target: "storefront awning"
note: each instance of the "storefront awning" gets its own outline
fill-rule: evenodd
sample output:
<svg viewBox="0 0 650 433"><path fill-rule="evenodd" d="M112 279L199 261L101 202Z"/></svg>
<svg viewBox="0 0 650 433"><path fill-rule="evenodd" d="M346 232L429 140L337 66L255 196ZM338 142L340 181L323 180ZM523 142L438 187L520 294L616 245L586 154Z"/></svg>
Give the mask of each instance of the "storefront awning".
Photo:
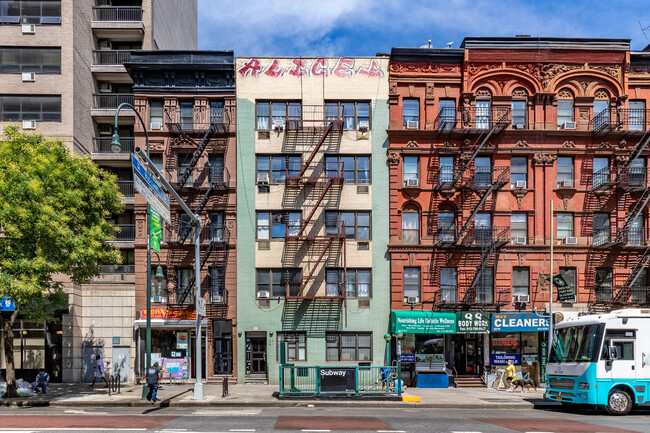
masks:
<svg viewBox="0 0 650 433"><path fill-rule="evenodd" d="M194 329L196 326L196 320L171 319L151 319L151 327L154 329ZM146 328L146 319L140 319L134 321L134 329L142 328ZM204 318L201 323L204 328L208 325L208 321Z"/></svg>

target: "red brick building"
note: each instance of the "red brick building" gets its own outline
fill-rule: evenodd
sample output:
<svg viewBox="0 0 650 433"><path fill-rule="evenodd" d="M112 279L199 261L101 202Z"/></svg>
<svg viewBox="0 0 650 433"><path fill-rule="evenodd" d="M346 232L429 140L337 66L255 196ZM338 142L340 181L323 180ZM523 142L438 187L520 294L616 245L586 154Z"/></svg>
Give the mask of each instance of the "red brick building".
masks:
<svg viewBox="0 0 650 433"><path fill-rule="evenodd" d="M646 107L650 92L650 52L630 52L629 41L616 39L518 38L465 38L460 49L394 48L391 54L389 85L390 118L388 160L390 168L390 206L391 310L454 311L548 311L551 235L554 247L554 274L561 274L569 285L560 303L555 290L554 311L578 311L650 304L646 271L649 259L647 202L650 197L647 170L649 116ZM550 201L553 200L554 230L551 234Z"/></svg>

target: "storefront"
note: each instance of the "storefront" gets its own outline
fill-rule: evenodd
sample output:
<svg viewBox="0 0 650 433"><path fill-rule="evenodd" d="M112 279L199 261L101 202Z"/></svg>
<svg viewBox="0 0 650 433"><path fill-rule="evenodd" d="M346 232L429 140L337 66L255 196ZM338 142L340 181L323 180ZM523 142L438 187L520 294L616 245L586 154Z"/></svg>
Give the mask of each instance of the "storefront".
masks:
<svg viewBox="0 0 650 433"><path fill-rule="evenodd" d="M544 376L543 371L545 364L547 337L549 326L548 318L533 312L523 312L519 313L498 313L492 315L491 328L491 339L490 364L494 370L505 367L510 359L524 373L529 373L532 380L539 383Z"/></svg>
<svg viewBox="0 0 650 433"><path fill-rule="evenodd" d="M490 318L489 313L479 312L440 312L392 311L391 316L391 331L394 336L401 336L400 345L393 353L392 359L396 359L399 352L403 370L412 387L417 381L424 386L424 380L433 379L425 374L481 374L488 360L489 338Z"/></svg>
<svg viewBox="0 0 650 433"><path fill-rule="evenodd" d="M152 344L151 363L158 362L163 371L163 378L182 379L187 379L195 377L195 370L196 318L195 311L183 310L151 309ZM142 378L145 367L146 310L141 310L140 319L133 322L136 334L138 361L138 376ZM202 322L202 340L203 378L207 377L207 372L208 334L208 322L205 318Z"/></svg>

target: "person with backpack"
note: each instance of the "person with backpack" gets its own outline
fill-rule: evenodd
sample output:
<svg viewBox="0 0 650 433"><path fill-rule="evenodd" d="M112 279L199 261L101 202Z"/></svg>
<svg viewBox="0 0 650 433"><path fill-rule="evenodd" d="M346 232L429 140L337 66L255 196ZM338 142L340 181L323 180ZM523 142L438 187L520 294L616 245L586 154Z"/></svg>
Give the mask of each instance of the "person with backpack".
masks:
<svg viewBox="0 0 650 433"><path fill-rule="evenodd" d="M149 393L147 395L147 400L154 404L155 404L156 400L159 380L161 379L161 372L158 362L155 362L152 367L148 368L146 378L149 389Z"/></svg>

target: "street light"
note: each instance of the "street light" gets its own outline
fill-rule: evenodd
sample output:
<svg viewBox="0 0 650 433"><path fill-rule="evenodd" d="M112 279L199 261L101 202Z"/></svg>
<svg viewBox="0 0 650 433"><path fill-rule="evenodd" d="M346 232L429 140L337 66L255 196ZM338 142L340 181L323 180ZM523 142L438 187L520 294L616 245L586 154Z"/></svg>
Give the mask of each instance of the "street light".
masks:
<svg viewBox="0 0 650 433"><path fill-rule="evenodd" d="M397 369L397 381L395 385L398 391L398 395L401 396L402 392L401 379L402 381L401 374L401 340L405 334L396 332L395 337L397 340L396 347Z"/></svg>
<svg viewBox="0 0 650 433"><path fill-rule="evenodd" d="M147 253L146 286L146 309L147 313L146 318L145 353L145 370L151 366L151 271L150 229L149 219L150 217L150 205L147 204L146 220L147 232ZM141 123L145 134L146 150L147 157L149 157L149 149L150 147L148 133L144 121L136 109L132 104L124 102L117 107L114 122L114 132L111 143L111 151L118 154L121 150L120 138L118 132L118 118L120 110L124 107L131 108ZM147 380L143 381L142 398L146 398L148 391ZM160 274L162 274L162 269L159 265ZM156 275L159 273L157 268Z"/></svg>
<svg viewBox="0 0 650 433"><path fill-rule="evenodd" d="M386 366L389 366L390 364L390 347L391 335L390 333L386 333L384 336L384 340L386 341Z"/></svg>

